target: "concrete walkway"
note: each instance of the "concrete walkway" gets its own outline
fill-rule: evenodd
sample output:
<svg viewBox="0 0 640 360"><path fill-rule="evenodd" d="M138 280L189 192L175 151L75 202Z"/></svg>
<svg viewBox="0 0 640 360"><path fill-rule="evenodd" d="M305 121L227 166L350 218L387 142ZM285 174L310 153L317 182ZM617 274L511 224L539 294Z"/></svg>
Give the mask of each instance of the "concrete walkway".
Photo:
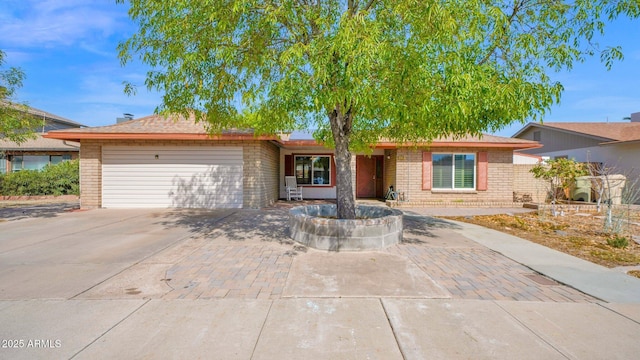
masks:
<svg viewBox="0 0 640 360"><path fill-rule="evenodd" d="M640 297L636 293L640 280L597 266L583 264L575 258L490 230L424 216L417 209L406 212L404 243L381 252L329 253L307 249L287 239L285 205L261 211L94 210L0 222L0 358L17 359L84 358L345 359L419 359L494 358L629 359L640 353Z"/></svg>

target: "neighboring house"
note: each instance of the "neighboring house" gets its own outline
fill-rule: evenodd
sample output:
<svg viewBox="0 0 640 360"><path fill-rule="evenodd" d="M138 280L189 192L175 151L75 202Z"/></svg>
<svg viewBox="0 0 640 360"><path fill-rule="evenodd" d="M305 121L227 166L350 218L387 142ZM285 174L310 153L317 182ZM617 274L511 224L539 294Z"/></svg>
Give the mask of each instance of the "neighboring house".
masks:
<svg viewBox="0 0 640 360"><path fill-rule="evenodd" d="M284 175L295 175L306 199L336 199L334 151L311 140L285 138L280 136L256 136L250 131L228 130L219 135L209 136L203 124L182 118L169 118L153 115L138 119L102 127L49 131L47 138L80 142L82 149L80 156L81 186L81 206L85 208L106 207L120 208L131 207L259 208L271 205L278 199L285 198ZM352 163L354 190L358 198L382 198L391 184L410 202L432 202L453 201L475 203L512 202L514 181L513 166L513 151L540 146L532 141L486 135L481 138L441 139L424 146L404 145L388 142L378 143L371 156L355 155Z"/></svg>
<svg viewBox="0 0 640 360"><path fill-rule="evenodd" d="M41 136L48 131L74 128L79 128L84 125L41 110L29 107L27 112L32 116L42 119L42 123L37 129L33 129L36 134L36 138L28 140L20 144L4 139L0 139L0 174L16 171L25 170L39 170L50 164L55 164L60 162L78 158L79 150L79 143L47 138Z"/></svg>
<svg viewBox="0 0 640 360"><path fill-rule="evenodd" d="M535 165L540 163L544 160L542 156L528 154L517 151L515 152L514 153L514 157L513 161L514 165Z"/></svg>
<svg viewBox="0 0 640 360"><path fill-rule="evenodd" d="M530 123L514 134L512 138L531 140L540 142L543 146L539 148L522 150L521 152L551 158L570 158L580 162L600 163L608 168L613 168L615 172L626 174L636 174L640 167L640 113L633 113L630 118L631 122L578 122L562 123L558 122Z"/></svg>

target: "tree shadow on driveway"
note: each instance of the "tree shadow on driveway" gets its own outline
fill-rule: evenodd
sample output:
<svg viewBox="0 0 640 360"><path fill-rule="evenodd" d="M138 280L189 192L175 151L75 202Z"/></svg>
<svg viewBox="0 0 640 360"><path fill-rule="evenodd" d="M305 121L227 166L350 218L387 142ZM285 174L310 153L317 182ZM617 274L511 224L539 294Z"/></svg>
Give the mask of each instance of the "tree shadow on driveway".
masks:
<svg viewBox="0 0 640 360"><path fill-rule="evenodd" d="M249 241L272 242L283 244L293 244L293 240L289 237L288 226L288 214L286 210L280 209L253 210L245 209L219 209L215 210L197 209L178 209L162 214L161 224L167 227L181 226L189 228L194 235L215 238L221 238L231 241Z"/></svg>
<svg viewBox="0 0 640 360"><path fill-rule="evenodd" d="M19 203L7 205L0 203L0 222L19 220L29 218L53 218L63 213L79 209L79 201L72 201L70 202L48 203Z"/></svg>
<svg viewBox="0 0 640 360"><path fill-rule="evenodd" d="M269 242L290 245L295 243L290 237L288 211L289 207L273 207L259 210L241 209L218 209L214 210L200 209L176 209L162 214L161 224L167 227L173 227L177 226L189 228L194 235L242 242ZM442 235L436 232L441 229L461 229L458 225L448 221L405 211L403 216L404 228L403 243L424 243L424 238L437 238Z"/></svg>
<svg viewBox="0 0 640 360"><path fill-rule="evenodd" d="M440 234L436 233L436 230L446 229L450 230L461 229L460 225L441 219L422 215L408 211L403 211L403 226L404 230L402 243L419 244L425 243L425 241L420 238L437 238L441 236Z"/></svg>

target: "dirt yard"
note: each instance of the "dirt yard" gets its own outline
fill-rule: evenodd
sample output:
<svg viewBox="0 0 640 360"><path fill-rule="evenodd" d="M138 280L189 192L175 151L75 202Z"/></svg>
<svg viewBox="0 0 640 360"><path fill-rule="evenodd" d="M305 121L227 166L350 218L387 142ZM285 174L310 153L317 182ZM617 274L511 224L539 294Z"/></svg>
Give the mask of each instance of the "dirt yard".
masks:
<svg viewBox="0 0 640 360"><path fill-rule="evenodd" d="M640 235L640 211L621 210L614 213L613 222L615 230L605 231L605 213L570 211L558 212L556 217L548 211L539 210L539 212L511 215L501 215L462 217L451 217L451 219L476 224L514 235L601 265L611 267L640 265L640 245L634 239L634 235ZM629 271L630 275L640 277L640 271Z"/></svg>

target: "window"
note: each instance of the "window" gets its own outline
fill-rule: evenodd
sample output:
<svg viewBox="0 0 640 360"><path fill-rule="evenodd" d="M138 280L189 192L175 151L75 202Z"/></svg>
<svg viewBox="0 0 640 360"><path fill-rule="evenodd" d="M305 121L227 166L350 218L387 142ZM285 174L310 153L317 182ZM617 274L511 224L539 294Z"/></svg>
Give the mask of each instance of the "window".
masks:
<svg viewBox="0 0 640 360"><path fill-rule="evenodd" d="M432 185L434 189L475 189L476 171L476 158L475 154L433 154L432 161Z"/></svg>
<svg viewBox="0 0 640 360"><path fill-rule="evenodd" d="M39 170L43 169L46 165L51 164L57 164L61 162L71 160L71 154L66 154L64 155L15 155L11 157L11 171L32 170Z"/></svg>
<svg viewBox="0 0 640 360"><path fill-rule="evenodd" d="M6 159L4 154L0 152L0 174L4 174L6 173L6 169L7 159Z"/></svg>
<svg viewBox="0 0 640 360"><path fill-rule="evenodd" d="M536 141L541 141L541 132L539 131L534 131L533 134L533 140Z"/></svg>
<svg viewBox="0 0 640 360"><path fill-rule="evenodd" d="M296 155L294 165L296 180L299 185L326 186L331 186L331 157L328 155L308 155L300 156Z"/></svg>
<svg viewBox="0 0 640 360"><path fill-rule="evenodd" d="M50 164L54 165L62 162L71 160L71 155L67 154L63 155L51 155L50 158Z"/></svg>

